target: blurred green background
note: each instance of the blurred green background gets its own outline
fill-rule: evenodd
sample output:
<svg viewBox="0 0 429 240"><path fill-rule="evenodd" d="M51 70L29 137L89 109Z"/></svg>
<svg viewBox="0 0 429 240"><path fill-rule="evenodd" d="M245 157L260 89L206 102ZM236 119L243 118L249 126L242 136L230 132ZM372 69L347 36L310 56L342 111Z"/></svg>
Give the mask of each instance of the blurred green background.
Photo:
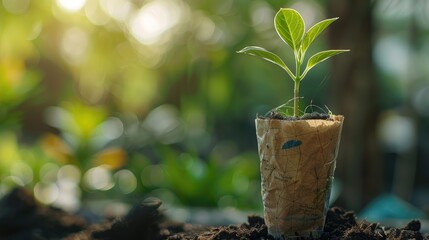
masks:
<svg viewBox="0 0 429 240"><path fill-rule="evenodd" d="M273 26L274 15L280 7L293 7L302 13L308 27L325 18L340 17L309 51L314 52L330 48L346 48L352 51L317 66L302 84L302 111L330 111L345 115L341 147L337 165L335 189L339 194L335 204L358 211L383 193L393 194L423 210L428 208L429 190L429 46L429 2L422 0L301 1L253 0L37 0L1 0L0 5L0 196L6 194L14 186L30 187L39 201L72 211L101 200L132 202L147 196L156 196L172 206L233 207L244 210L261 210L259 166L254 125L255 114L262 114L292 98L292 82L280 68L255 58L236 54L244 46L259 45L291 60L291 53L277 36Z"/></svg>

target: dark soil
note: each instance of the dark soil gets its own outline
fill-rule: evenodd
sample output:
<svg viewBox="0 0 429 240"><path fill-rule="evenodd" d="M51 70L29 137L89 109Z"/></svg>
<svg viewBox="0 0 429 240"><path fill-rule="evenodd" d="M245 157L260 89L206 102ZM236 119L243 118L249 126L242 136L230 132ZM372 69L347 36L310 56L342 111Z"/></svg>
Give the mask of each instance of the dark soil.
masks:
<svg viewBox="0 0 429 240"><path fill-rule="evenodd" d="M273 239L268 233L262 217L249 215L247 223L238 225L204 228L187 224L168 221L159 210L162 201L155 199L148 199L133 207L126 216L122 218L97 224L88 224L81 217L69 214L57 209L38 204L30 193L23 189L15 189L0 201L0 239L15 240L26 239L67 239L71 240L98 239L111 239L174 240L212 240L235 239L253 239L264 240ZM301 239L350 239L354 240L379 239L390 239L394 240L411 239L429 239L429 235L420 233L420 222L415 219L402 228L392 228L384 227L377 223L370 223L362 221L357 221L354 213L334 206L328 211L324 233L321 238L297 238Z"/></svg>
<svg viewBox="0 0 429 240"><path fill-rule="evenodd" d="M310 113L306 113L301 116L297 117L289 116L284 115L276 111L271 111L266 114L267 115L262 116L258 116L258 118L265 119L270 119L287 120L291 121L298 120L307 120L314 119L329 120L330 118L329 114L314 112Z"/></svg>
<svg viewBox="0 0 429 240"><path fill-rule="evenodd" d="M81 231L87 227L86 223L82 218L68 214L58 209L37 204L33 196L27 191L25 189L19 188L12 191L0 200L0 239L14 239L18 240L23 239L58 239L76 232Z"/></svg>

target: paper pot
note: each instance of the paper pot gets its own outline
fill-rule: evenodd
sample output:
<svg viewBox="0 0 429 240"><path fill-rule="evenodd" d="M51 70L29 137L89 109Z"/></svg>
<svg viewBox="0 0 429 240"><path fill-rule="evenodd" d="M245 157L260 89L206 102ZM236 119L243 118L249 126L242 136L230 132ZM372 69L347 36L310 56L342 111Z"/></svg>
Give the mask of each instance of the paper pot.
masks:
<svg viewBox="0 0 429 240"><path fill-rule="evenodd" d="M331 120L297 120L255 119L260 161L262 196L264 207L264 217L269 233L277 239L286 238L292 238L296 236L309 236L318 237L322 234L330 195L331 185L337 157L343 120L343 116L333 116Z"/></svg>

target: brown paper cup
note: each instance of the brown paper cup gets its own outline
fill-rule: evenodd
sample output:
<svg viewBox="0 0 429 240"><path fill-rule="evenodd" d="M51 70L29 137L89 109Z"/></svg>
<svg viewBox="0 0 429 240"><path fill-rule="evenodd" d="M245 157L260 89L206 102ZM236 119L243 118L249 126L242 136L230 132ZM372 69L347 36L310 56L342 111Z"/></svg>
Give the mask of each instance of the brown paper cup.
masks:
<svg viewBox="0 0 429 240"><path fill-rule="evenodd" d="M333 116L333 120L299 120L293 121L269 119L255 119L260 161L262 196L264 207L264 217L269 233L278 239L283 237L290 238L296 236L309 236L318 237L322 234L329 201L330 193L339 145L343 120L343 116Z"/></svg>

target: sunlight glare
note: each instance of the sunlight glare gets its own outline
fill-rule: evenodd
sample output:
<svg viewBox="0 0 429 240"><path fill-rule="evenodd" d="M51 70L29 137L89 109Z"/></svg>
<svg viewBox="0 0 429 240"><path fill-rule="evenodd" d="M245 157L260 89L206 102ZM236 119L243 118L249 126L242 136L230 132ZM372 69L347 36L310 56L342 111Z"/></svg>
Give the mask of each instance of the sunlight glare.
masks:
<svg viewBox="0 0 429 240"><path fill-rule="evenodd" d="M86 1L87 0L57 0L57 5L62 9L68 12L74 12L78 11L85 5Z"/></svg>

